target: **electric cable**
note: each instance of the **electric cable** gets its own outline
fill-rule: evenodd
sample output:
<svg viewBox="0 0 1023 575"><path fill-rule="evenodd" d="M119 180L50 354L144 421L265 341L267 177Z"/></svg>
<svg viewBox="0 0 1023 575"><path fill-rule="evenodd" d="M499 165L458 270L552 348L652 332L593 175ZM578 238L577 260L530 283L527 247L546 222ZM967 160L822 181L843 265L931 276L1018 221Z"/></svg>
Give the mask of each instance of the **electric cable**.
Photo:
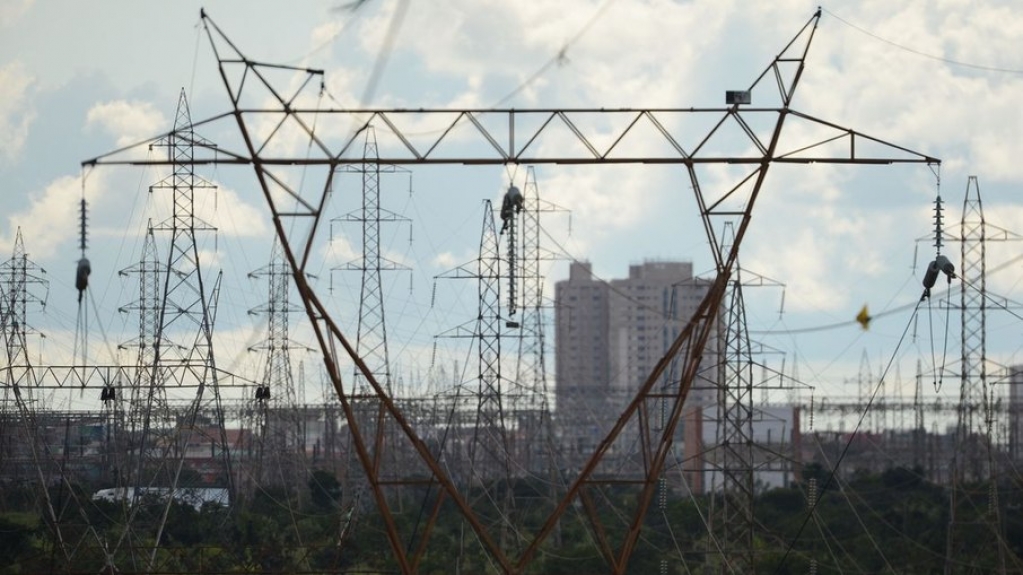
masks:
<svg viewBox="0 0 1023 575"><path fill-rule="evenodd" d="M889 40L852 23L842 18L825 8L821 8L823 12L831 16L843 24L867 36L901 50L926 58L944 63L962 67L985 71L1023 75L1023 69L999 67L994 66L982 65L948 58L927 53L917 49Z"/></svg>
<svg viewBox="0 0 1023 575"><path fill-rule="evenodd" d="M857 432L862 425L884 380L892 366L899 350L912 324L913 319L918 311L921 302L918 300L909 320L906 325L889 361L860 416L854 429L835 463L824 484L820 489L820 496L815 500L814 504L808 511L796 533L790 541L776 568L775 573L783 573L782 568L810 519L817 506L835 477L839 467L848 453Z"/></svg>
<svg viewBox="0 0 1023 575"><path fill-rule="evenodd" d="M833 474L837 487L837 491L841 493L850 511L855 518L857 523L869 540L871 545L882 559L888 571L894 573L896 571L888 560L887 556L882 550L871 532L867 527L855 506L852 502L846 489L842 489L841 480L838 476ZM834 466L828 461L827 454L821 448L821 455L825 462L834 469L838 468L837 461ZM821 490L821 497L826 490L827 484ZM850 555L850 557L855 563L855 558Z"/></svg>

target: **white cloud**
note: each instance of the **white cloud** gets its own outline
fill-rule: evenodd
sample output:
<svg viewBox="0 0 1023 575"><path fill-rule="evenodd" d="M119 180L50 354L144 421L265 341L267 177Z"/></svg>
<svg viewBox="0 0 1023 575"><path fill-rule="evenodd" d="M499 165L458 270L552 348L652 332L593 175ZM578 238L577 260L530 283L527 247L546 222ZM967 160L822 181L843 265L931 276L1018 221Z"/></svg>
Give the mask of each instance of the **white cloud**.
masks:
<svg viewBox="0 0 1023 575"><path fill-rule="evenodd" d="M648 175L637 169L616 170L612 172L590 169L565 169L544 178L541 184L541 193L556 200L559 204L570 207L575 220L585 222L587 230L591 230L597 237L574 237L576 241L588 246L600 237L628 229L639 223L648 206L652 204L651 197L645 194L650 191Z"/></svg>
<svg viewBox="0 0 1023 575"><path fill-rule="evenodd" d="M432 78L444 78L464 89L451 100L488 106L500 98L512 96L507 102L531 105L577 105L583 102L605 105L665 105L678 103L679 93L695 85L689 80L695 69L690 63L700 50L699 39L711 38L733 11L719 3L654 2L641 7L620 3L606 4L579 0L557 3L532 3L472 2L455 0L410 7L394 49L395 54L412 53ZM366 54L378 55L393 14L393 3L371 17L360 27L359 46ZM436 94L420 91L403 95L418 98L417 105ZM397 87L400 78L394 73L384 78L384 87ZM417 30L439 30L443 33L420 34ZM686 42L671 42L672 38L692 38ZM673 49L663 50L667 39Z"/></svg>
<svg viewBox="0 0 1023 575"><path fill-rule="evenodd" d="M13 24L32 7L34 0L4 0L0 5L0 27L7 27Z"/></svg>
<svg viewBox="0 0 1023 575"><path fill-rule="evenodd" d="M196 202L196 214L205 221L209 223L221 233L231 236L251 238L256 237L264 237L272 233L269 224L267 210L261 206L255 206L244 201L236 191L225 187L219 187L212 201L207 197L204 202Z"/></svg>
<svg viewBox="0 0 1023 575"><path fill-rule="evenodd" d="M336 235L329 240L324 246L323 253L325 260L325 264L334 267L343 265L361 260L361 253L357 251L347 237L340 235Z"/></svg>
<svg viewBox="0 0 1023 575"><path fill-rule="evenodd" d="M167 129L168 123L162 113L150 102L117 100L94 105L88 112L86 122L87 126L97 125L116 137L116 146L121 147L131 145L153 136Z"/></svg>
<svg viewBox="0 0 1023 575"><path fill-rule="evenodd" d="M933 11L924 3L902 3L897 14L890 11L887 3L861 3L857 9L842 10L840 16L863 29L859 31L825 14L821 31L813 47L797 106L802 110L841 119L841 123L905 146L941 156L949 169L963 168L986 174L988 178L1009 179L1015 174L1015 158L1023 151L1023 143L1016 136L1023 126L1015 101L1023 82L1019 74L982 68L1021 69L1015 54L1023 21L1012 14L1014 7L993 2L982 8L964 2L945 2L940 11ZM842 86L841 94L833 92L836 86Z"/></svg>
<svg viewBox="0 0 1023 575"><path fill-rule="evenodd" d="M449 251L445 251L434 256L430 263L435 267L441 269L449 269L453 268L462 262L458 261L453 253Z"/></svg>
<svg viewBox="0 0 1023 575"><path fill-rule="evenodd" d="M718 106L724 89L746 87L817 8L800 0L759 3L653 0L501 3L494 0L440 0L431 4L411 3L372 107L487 107L522 84L573 40L559 60L502 105L519 107L632 106ZM912 149L942 157L943 194L950 204L960 201L965 172L1010 191L1021 185L1016 159L1023 154L1023 118L1015 104L1023 79L1018 75L958 66L912 53L848 26L826 12L816 33L795 105L798 110ZM911 177L893 167L837 169L818 166L772 167L744 249L742 265L787 284L786 309L844 315L866 302L880 307L909 271L914 238L929 228L934 191L932 174L921 166ZM545 166L539 179L543 197L573 211L573 253L618 276L628 263L653 255L691 258L706 257L706 244L681 237L703 235L696 210L676 207L677 196L691 197L687 183L670 182L655 168L573 168ZM1017 46L1023 23L1013 2L907 2L892 8L889 1L869 0L829 8L853 24L900 45L946 59L1004 68L1019 67ZM339 108L356 105L398 3L367 3L352 20L320 21L300 31L288 56L324 45L309 58L311 65L325 68L328 97L318 100L315 80L300 105ZM78 182L50 174L51 185L10 221L32 226L32 252L53 251L55 244L73 245ZM270 230L262 199L256 200L221 167L215 177L233 185L197 205L199 215L229 236L255 240ZM15 63L0 69L0 159L19 148L40 100L31 97L39 82ZM121 146L165 131L169 122L150 105L123 95L92 107L86 125L113 135ZM425 237L440 238L418 264L446 270L476 258L478 227L475 216L465 237L454 235L456 209L443 209L415 221L418 247ZM416 167L417 189L430 177L447 180L429 201L449 207L478 197L468 189L498 191L469 167L453 176ZM327 243L322 225L311 271L358 259L358 237ZM309 135L289 124L265 154L305 157ZM449 119L417 117L397 120L415 144L432 141ZM706 194L722 194L742 170L719 166L700 171ZM335 147L351 133L350 117L318 118L317 133ZM322 175L280 168L281 179L315 197L321 192ZM88 193L124 199L137 181L103 187L99 168L90 177ZM157 82L140 69L121 73L123 94L145 94L144 82ZM580 127L598 146L607 145L613 131L607 118ZM1004 204L987 212L1009 229L1022 229L1023 217ZM1010 294L1020 286L1016 273L1005 270L992 277L988 288ZM481 150L466 145L468 130L458 129L449 142L471 157ZM275 120L253 119L252 133L262 138L276 128ZM788 122L786 132L795 142L811 137L811 129ZM628 144L635 155L647 152L651 140L645 134ZM569 144L564 132L535 143L552 148ZM382 153L401 143L377 127ZM1013 245L989 245L993 265ZM28 2L14 0L0 14L19 13ZM285 94L297 87L298 75L281 78ZM695 125L683 146L705 133L703 125ZM250 20L252 34L267 33L262 20ZM161 194L161 218L169 213L169 197ZM51 78L56 85L67 85L67 73ZM81 56L97 59L84 41ZM97 222L107 212L97 200ZM576 38L598 10L604 12ZM220 257L234 257L224 243ZM148 171L142 185L158 180ZM150 68L166 70L161 60Z"/></svg>
<svg viewBox="0 0 1023 575"><path fill-rule="evenodd" d="M223 266L223 254L220 250L216 251L207 249L201 249L197 251L197 256L200 267L204 270L210 271L211 270L217 270Z"/></svg>
<svg viewBox="0 0 1023 575"><path fill-rule="evenodd" d="M16 232L20 227L23 238L31 238L30 257L40 259L49 257L56 253L58 249L73 243L73 239L78 235L78 200L81 196L81 181L78 177L64 176L55 180L40 193L34 194L26 210L8 215L6 219L6 225L0 237L0 253L9 253L13 247Z"/></svg>
<svg viewBox="0 0 1023 575"><path fill-rule="evenodd" d="M30 91L36 79L17 61L0 67L0 159L12 159L18 156L25 142L31 125L36 116L36 111L31 104Z"/></svg>
<svg viewBox="0 0 1023 575"><path fill-rule="evenodd" d="M264 237L272 233L266 210L243 200L239 193L230 188L196 178L196 186L192 192L192 210L197 220L195 225L197 230L214 228L219 235L242 238L257 238ZM155 227L169 225L173 213L174 201L174 191L169 188L153 188L149 199L150 203L147 211L141 214L138 229L145 229L143 223L147 219L152 221ZM199 187L199 182L207 182ZM196 234L197 238L202 234Z"/></svg>

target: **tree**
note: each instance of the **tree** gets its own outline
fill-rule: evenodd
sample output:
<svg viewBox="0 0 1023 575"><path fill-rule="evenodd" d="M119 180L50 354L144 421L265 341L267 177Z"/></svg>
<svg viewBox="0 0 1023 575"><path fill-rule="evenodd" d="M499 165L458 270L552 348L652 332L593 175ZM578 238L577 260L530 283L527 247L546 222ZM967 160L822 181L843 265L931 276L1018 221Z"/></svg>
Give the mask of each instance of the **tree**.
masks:
<svg viewBox="0 0 1023 575"><path fill-rule="evenodd" d="M336 509L340 502L342 494L342 489L340 483L334 475L324 470L314 470L311 476L307 483L310 491L310 496L313 506L321 510Z"/></svg>

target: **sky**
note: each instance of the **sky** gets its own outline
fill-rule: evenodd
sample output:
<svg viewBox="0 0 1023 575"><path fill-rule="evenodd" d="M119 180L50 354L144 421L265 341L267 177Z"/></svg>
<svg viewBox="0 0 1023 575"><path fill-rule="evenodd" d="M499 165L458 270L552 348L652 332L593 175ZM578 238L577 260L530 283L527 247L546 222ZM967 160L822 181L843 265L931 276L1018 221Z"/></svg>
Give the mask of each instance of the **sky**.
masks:
<svg viewBox="0 0 1023 575"><path fill-rule="evenodd" d="M793 390L763 391L763 399L778 403L796 397L850 397L862 392L864 374L886 374L885 394L911 395L918 363L926 374L927 393L955 398L960 344L958 293L939 288L914 316L925 265L934 258L934 201L943 197L945 230L956 235L969 176L977 176L987 223L1008 240L987 242L988 356L994 366L1022 362L1018 300L1023 268L1014 260L1023 223L1019 158L1023 156L1023 121L1016 98L1023 86L1022 13L1009 1L802 2L568 0L516 3L473 0L278 3L260 0L227 0L204 5L207 13L245 55L255 60L324 69L326 105L338 107L439 108L720 107L724 91L748 86L821 5L823 12L793 109L943 160L938 172L924 165L772 167L740 256L744 279L767 285L746 290L748 327L766 365L793 378ZM135 279L118 274L139 259L147 221L166 218L170 199L148 188L163 176L155 169L102 167L83 171L81 162L169 130L183 89L195 122L231 109L194 1L155 3L115 0L99 6L66 0L2 0L0 9L0 254L10 253L19 228L30 259L47 271L46 305L29 307L29 322L39 334L30 345L41 363L128 361L117 346L136 337L138 318L118 310L137 299ZM475 282L434 278L477 257L484 199L498 202L510 183L522 186L526 166L499 168L416 168L385 176L381 183L382 205L412 222L382 224L383 252L409 270L384 273L392 370L413 381L438 364L464 370L473 360L469 343L435 337L476 317ZM685 260L706 277L714 266L689 184L678 168L635 166L612 168L543 166L533 171L542 197L563 209L544 219L548 248L559 257L544 263L548 295L573 260L591 261L595 275L606 280L627 275L629 265L651 260ZM196 200L198 214L219 231L200 238L205 275L224 274L217 324L218 365L256 379L265 360L246 350L264 338L266 317L248 312L267 300L266 280L247 277L269 261L273 227L250 168L222 166L200 174L218 189ZM358 257L358 229L335 221L317 244L314 285L353 334L359 299L359 274L334 269ZM83 196L89 203L88 255L93 271L83 317L73 285L78 251L78 205ZM321 396L316 354L296 351L292 360L303 364L306 400ZM337 193L325 213L335 220L358 207L357 195ZM295 338L311 346L313 339L297 314L292 321ZM875 318L865 331L853 320L864 304ZM728 167L710 171L711 183L727 180ZM949 244L943 250L958 267L959 245Z"/></svg>

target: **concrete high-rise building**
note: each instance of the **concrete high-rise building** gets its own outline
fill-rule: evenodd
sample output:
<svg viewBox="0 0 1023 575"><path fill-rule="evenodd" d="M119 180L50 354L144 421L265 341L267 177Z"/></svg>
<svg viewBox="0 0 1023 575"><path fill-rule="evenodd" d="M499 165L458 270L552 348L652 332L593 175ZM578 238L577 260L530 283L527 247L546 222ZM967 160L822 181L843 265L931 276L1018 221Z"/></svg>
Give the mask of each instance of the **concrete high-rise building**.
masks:
<svg viewBox="0 0 1023 575"><path fill-rule="evenodd" d="M630 266L628 278L605 281L593 277L591 263L577 262L570 265L569 278L556 284L555 297L556 412L563 445L570 453L585 454L593 449L651 373L695 312L709 289L709 282L694 279L690 262L650 262ZM694 389L687 400L687 404L706 402L707 388ZM678 377L677 370L669 369L664 378Z"/></svg>

